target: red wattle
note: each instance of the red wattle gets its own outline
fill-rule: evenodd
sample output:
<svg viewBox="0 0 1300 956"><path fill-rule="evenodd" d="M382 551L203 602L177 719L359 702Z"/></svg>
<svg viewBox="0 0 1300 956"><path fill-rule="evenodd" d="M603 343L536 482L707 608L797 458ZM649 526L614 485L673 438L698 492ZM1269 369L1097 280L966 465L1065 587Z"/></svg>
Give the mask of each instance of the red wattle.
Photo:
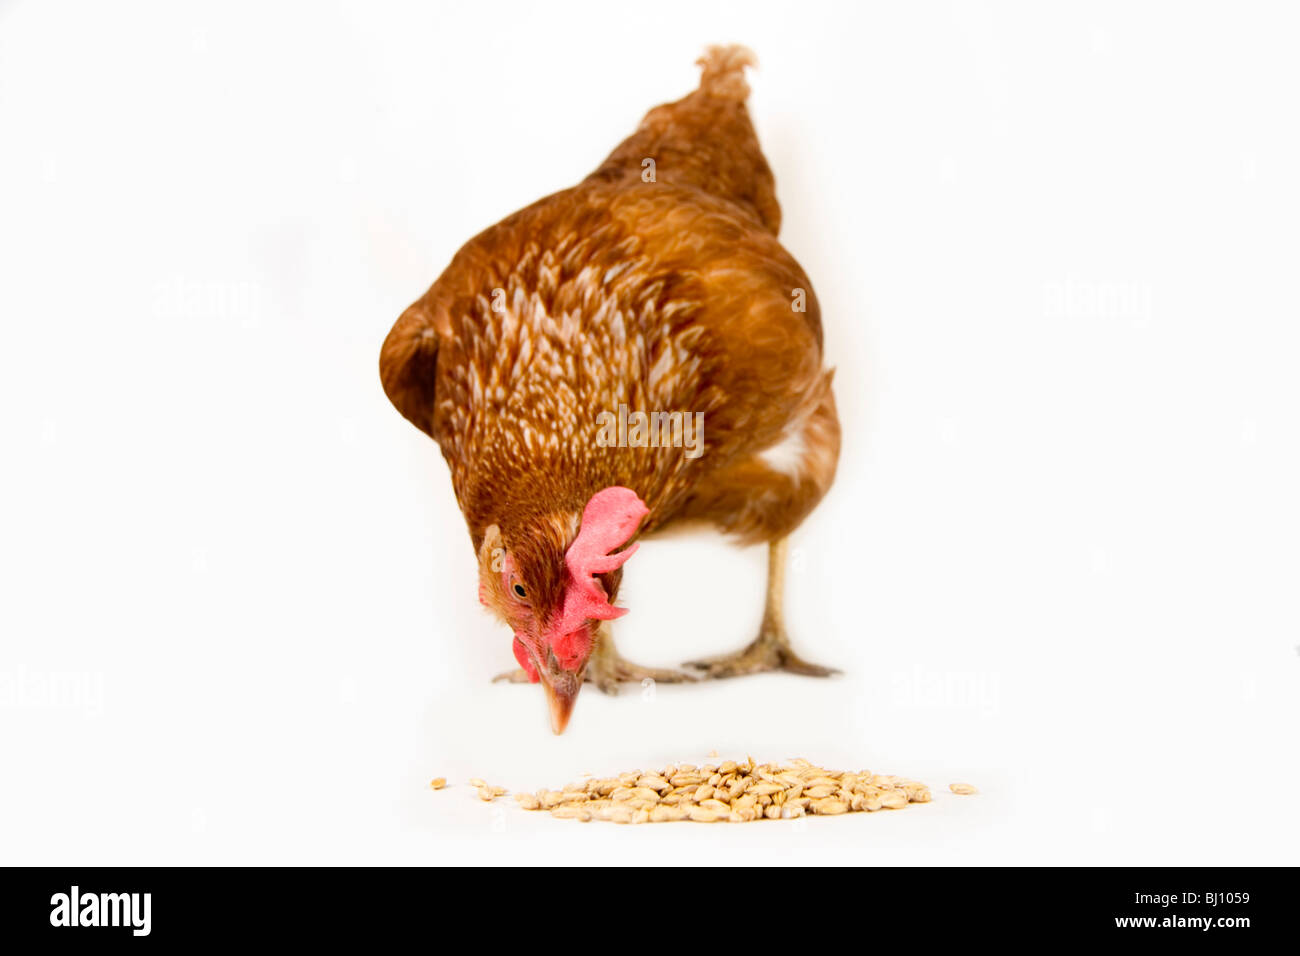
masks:
<svg viewBox="0 0 1300 956"><path fill-rule="evenodd" d="M517 636L513 643L513 652L516 659L522 668L526 673L531 683L537 683L540 679L536 669L531 660L521 640Z"/></svg>

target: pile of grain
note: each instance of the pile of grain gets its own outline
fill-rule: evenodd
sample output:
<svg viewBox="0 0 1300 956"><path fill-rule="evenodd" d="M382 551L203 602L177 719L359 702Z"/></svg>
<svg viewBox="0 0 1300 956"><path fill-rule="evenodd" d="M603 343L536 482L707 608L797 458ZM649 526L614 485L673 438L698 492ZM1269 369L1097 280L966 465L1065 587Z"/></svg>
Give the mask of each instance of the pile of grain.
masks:
<svg viewBox="0 0 1300 956"><path fill-rule="evenodd" d="M807 814L830 815L907 807L909 803L927 803L933 798L928 787L915 781L863 771L855 772L830 771L800 759L784 764L755 764L751 757L742 764L731 761L697 767L688 763L666 767L659 771L631 771L618 776L570 784L560 791L545 790L532 794L518 794L515 798L525 810L549 810L552 816L582 821L601 820L624 823L688 821L701 822L741 822L798 818Z"/></svg>

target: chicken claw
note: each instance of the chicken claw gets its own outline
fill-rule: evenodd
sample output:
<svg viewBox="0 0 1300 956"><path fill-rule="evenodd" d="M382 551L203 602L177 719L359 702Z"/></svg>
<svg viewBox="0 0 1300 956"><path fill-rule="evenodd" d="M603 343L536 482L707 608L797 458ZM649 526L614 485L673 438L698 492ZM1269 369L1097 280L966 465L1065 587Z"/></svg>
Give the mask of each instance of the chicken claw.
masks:
<svg viewBox="0 0 1300 956"><path fill-rule="evenodd" d="M673 683L693 681L699 679L694 675L680 670L646 667L635 664L621 657L614 645L608 624L603 622L597 634L596 646L587 665L585 680L595 684L604 694L617 695L620 683L627 682L639 683L648 679L658 683Z"/></svg>
<svg viewBox="0 0 1300 956"><path fill-rule="evenodd" d="M521 668L517 668L513 670L502 672L491 679L493 683L501 682L518 683L530 683L530 679L526 671Z"/></svg>
<svg viewBox="0 0 1300 956"><path fill-rule="evenodd" d="M826 677L841 673L839 670L810 663L798 656L790 647L788 638L783 631L765 630L743 650L734 653L683 663L684 667L692 668L701 672L697 679L718 679L772 671L785 671L805 676Z"/></svg>

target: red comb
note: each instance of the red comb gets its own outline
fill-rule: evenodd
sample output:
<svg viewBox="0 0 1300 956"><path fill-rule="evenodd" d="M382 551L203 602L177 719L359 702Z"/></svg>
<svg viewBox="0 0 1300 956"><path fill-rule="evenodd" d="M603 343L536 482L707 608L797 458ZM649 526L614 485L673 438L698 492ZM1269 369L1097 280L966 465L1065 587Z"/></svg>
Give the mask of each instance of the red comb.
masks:
<svg viewBox="0 0 1300 956"><path fill-rule="evenodd" d="M571 580L565 596L560 629L562 633L576 629L587 619L608 620L622 616L628 610L611 605L601 583L593 576L619 568L636 552L637 544L618 553L610 553L632 537L649 509L633 490L613 485L595 494L585 506L578 535L567 550L565 557Z"/></svg>

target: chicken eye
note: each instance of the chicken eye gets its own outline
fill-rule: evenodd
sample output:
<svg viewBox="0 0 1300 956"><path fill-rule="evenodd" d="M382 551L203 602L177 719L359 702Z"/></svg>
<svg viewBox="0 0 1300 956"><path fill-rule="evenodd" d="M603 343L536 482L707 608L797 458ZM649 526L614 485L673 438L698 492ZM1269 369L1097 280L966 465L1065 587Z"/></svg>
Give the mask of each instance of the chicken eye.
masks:
<svg viewBox="0 0 1300 956"><path fill-rule="evenodd" d="M527 592L523 585L519 583L514 583L512 589L515 595L521 599L527 599Z"/></svg>

